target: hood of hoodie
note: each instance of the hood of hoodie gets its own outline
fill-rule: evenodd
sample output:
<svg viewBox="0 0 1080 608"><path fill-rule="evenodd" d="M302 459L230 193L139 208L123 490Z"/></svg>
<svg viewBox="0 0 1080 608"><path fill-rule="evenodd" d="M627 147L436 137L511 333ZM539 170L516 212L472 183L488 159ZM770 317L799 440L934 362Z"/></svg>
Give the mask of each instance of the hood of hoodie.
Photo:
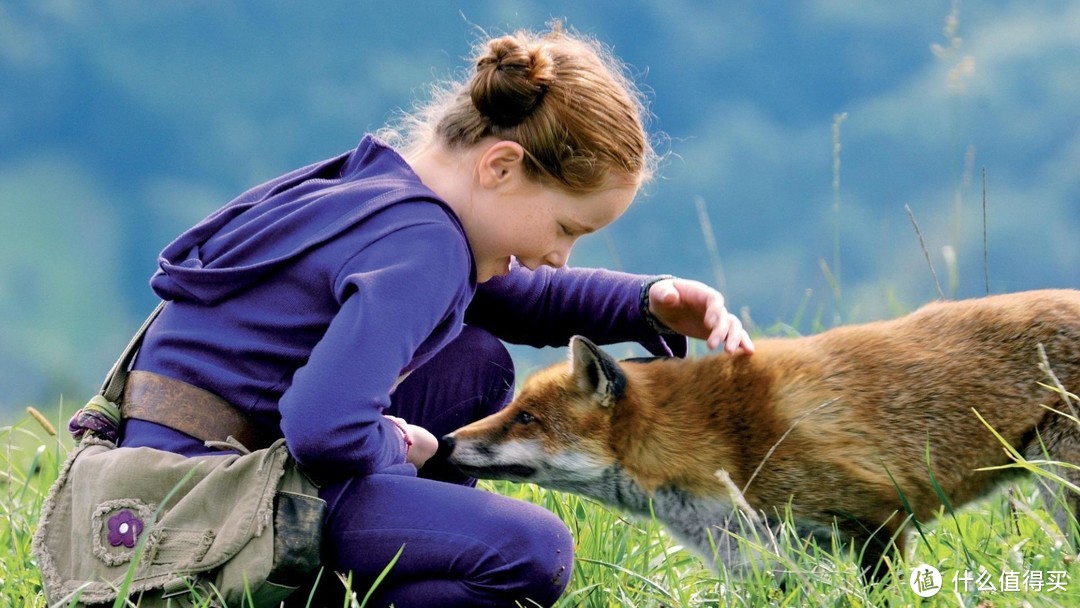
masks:
<svg viewBox="0 0 1080 608"><path fill-rule="evenodd" d="M294 171L249 190L183 233L163 250L158 261L159 269L151 279L151 286L158 295L167 300L191 300L206 304L213 304L257 282L297 257L342 233L382 208L403 200L425 199L442 205L457 223L457 217L436 194L424 186L405 161L393 150L372 136L367 136L350 152Z"/></svg>

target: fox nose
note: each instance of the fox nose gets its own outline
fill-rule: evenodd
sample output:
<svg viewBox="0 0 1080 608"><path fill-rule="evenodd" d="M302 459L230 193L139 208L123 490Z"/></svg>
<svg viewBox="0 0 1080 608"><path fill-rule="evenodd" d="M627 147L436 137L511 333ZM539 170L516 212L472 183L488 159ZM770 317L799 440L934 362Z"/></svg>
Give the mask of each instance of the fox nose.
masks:
<svg viewBox="0 0 1080 608"><path fill-rule="evenodd" d="M440 439L436 453L432 458L447 459L453 451L456 441L455 437L451 434L447 434Z"/></svg>

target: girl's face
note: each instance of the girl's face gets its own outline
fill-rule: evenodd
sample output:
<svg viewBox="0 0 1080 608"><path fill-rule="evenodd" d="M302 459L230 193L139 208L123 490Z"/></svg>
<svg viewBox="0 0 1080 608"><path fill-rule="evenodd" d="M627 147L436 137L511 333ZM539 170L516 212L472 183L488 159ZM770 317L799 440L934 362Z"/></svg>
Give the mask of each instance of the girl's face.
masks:
<svg viewBox="0 0 1080 608"><path fill-rule="evenodd" d="M608 187L588 195L572 195L562 190L540 184L525 177L518 162L495 180L497 187L481 190L473 199L473 211L466 229L477 265L477 280L481 282L508 273L511 255L530 270L543 265L559 268L566 264L572 248L578 238L608 225L626 211L637 192L637 184L624 179L612 179Z"/></svg>

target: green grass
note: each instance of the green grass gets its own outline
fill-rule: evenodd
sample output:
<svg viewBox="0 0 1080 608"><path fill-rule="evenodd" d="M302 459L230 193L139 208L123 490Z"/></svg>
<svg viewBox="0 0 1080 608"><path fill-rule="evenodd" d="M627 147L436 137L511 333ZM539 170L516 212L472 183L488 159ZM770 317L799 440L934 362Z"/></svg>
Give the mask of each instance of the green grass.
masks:
<svg viewBox="0 0 1080 608"><path fill-rule="evenodd" d="M561 516L571 528L578 548L573 583L559 606L877 606L1035 606L1080 606L1080 568L1057 544L1056 531L1032 483L1024 482L1005 494L943 519L912 540L912 559L892 566L900 573L922 563L934 566L943 574L943 590L930 599L918 598L904 577L871 589L863 585L851 556L786 538L761 544L781 550L777 558L795 582L782 588L769 572L754 573L748 580L735 580L708 570L670 540L655 521L628 521L616 513L581 498L528 486L492 485L498 491L544 505ZM1068 583L1064 590L1024 590L1024 573L1040 571L1045 582L1052 572L1065 572ZM975 578L987 575L998 591L978 591ZM1001 591L1003 574L1009 585L1015 572L1019 591ZM964 592L962 575L966 571L973 573L969 591ZM961 575L954 591L953 574Z"/></svg>
<svg viewBox="0 0 1080 608"><path fill-rule="evenodd" d="M1061 536L1043 505L1044 499L1033 481L1023 481L997 496L955 514L942 509L941 519L912 539L911 559L891 565L900 574L919 564L935 566L943 575L943 590L929 600L918 597L903 576L871 589L862 585L852 556L790 538L747 540L745 545L774 550L783 569L791 572L789 585L781 586L768 571L757 572L740 581L704 568L701 562L674 543L657 522L632 520L584 498L527 485L482 482L481 488L537 503L557 514L570 528L576 543L576 561L570 585L558 607L656 606L735 607L784 606L1002 606L1063 607L1080 605L1080 567L1059 543ZM71 441L52 436L29 414L13 426L0 428L3 461L0 465L0 544L0 606L44 606L39 573L30 555L30 541L45 494ZM1034 572L1043 577L1043 589L1025 588L1025 574ZM968 590L953 583L954 575L972 574ZM1065 589L1050 590L1050 579L1065 575ZM978 578L992 582L996 591L979 591ZM353 589L359 607L368 590ZM1002 591L1002 582L1016 582L1016 591ZM1021 463L1016 466L1033 467L1039 463Z"/></svg>

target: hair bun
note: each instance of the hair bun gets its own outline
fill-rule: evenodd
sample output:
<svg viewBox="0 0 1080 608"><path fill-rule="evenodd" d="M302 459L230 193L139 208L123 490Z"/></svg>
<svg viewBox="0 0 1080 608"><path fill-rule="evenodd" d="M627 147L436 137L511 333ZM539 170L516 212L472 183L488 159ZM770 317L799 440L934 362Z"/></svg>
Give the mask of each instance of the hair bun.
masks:
<svg viewBox="0 0 1080 608"><path fill-rule="evenodd" d="M529 50L513 36L505 36L490 41L487 46L487 52L476 61L476 73L471 84L470 93L472 101L477 110L498 126L515 126L531 114L541 102L549 86L554 80L554 66L542 47Z"/></svg>

